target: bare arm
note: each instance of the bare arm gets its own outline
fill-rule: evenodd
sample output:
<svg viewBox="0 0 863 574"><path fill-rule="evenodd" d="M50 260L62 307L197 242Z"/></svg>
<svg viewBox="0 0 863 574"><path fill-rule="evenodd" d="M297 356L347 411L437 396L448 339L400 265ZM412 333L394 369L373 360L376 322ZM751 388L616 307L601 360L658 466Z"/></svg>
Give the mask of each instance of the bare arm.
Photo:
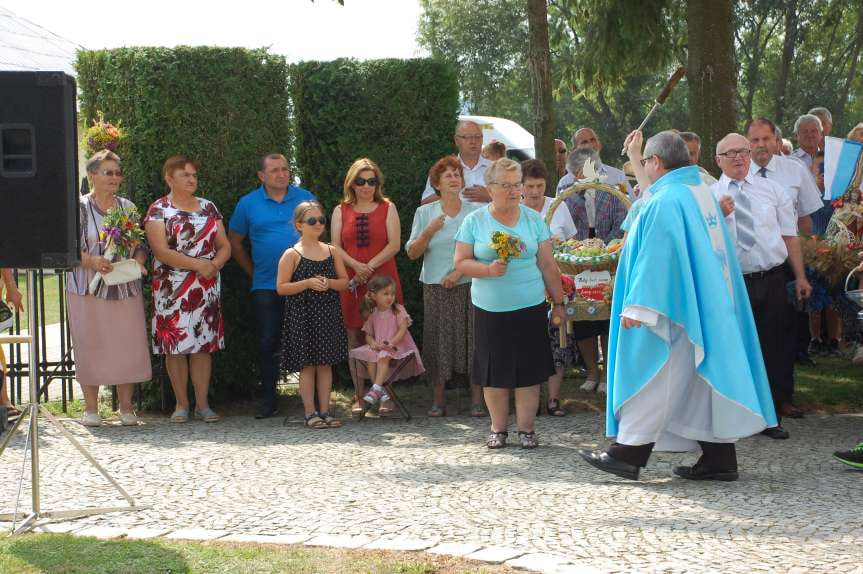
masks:
<svg viewBox="0 0 863 574"><path fill-rule="evenodd" d="M551 296L553 307L552 313L555 324L561 324L565 319L565 310L562 304L564 295L559 268L553 257L553 249L550 239L540 243L537 255L537 264L542 274L546 290Z"/></svg>
<svg viewBox="0 0 863 574"><path fill-rule="evenodd" d="M454 264L455 270L464 275L474 278L488 277L492 276L491 266L477 261L474 257L474 251L472 245L457 241L455 247Z"/></svg>
<svg viewBox="0 0 863 574"><path fill-rule="evenodd" d="M148 243L156 259L165 264L176 269L180 269L189 270L201 273L205 264L209 265L210 261L205 261L184 255L168 247L165 223L161 221L151 220L146 223L145 227ZM86 260L81 262L86 264Z"/></svg>
<svg viewBox="0 0 863 574"><path fill-rule="evenodd" d="M405 318L398 320L398 330L389 341L390 345L394 348L405 336L408 330L408 322Z"/></svg>
<svg viewBox="0 0 863 574"><path fill-rule="evenodd" d="M5 286L6 290L5 300L8 303L19 312L23 312L22 296L14 279L12 270L8 268L0 269L0 277Z"/></svg>
<svg viewBox="0 0 863 574"><path fill-rule="evenodd" d="M216 247L216 254L212 261L213 265L219 270L222 269L231 257L231 246L226 234L226 231L222 221L218 221L217 224Z"/></svg>
<svg viewBox="0 0 863 574"><path fill-rule="evenodd" d="M642 193L649 188L651 184L645 169L641 164L642 154L643 134L638 130L633 130L627 137L624 144L624 148L630 161L631 166L635 174L637 182Z"/></svg>
<svg viewBox="0 0 863 574"><path fill-rule="evenodd" d="M795 236L782 236L788 252L788 262L791 267L795 277L797 300L807 299L811 294L812 289L805 275L805 271L799 237Z"/></svg>
<svg viewBox="0 0 863 574"><path fill-rule="evenodd" d="M368 262L369 267L376 269L394 257L399 252L400 248L401 231L400 222L395 204L390 203L386 220L387 244L383 249Z"/></svg>
<svg viewBox="0 0 863 574"><path fill-rule="evenodd" d="M231 230L228 230L228 238L231 248L231 254L235 260L248 276L253 276L253 263L249 254L246 250L243 244L245 236Z"/></svg>
<svg viewBox="0 0 863 574"><path fill-rule="evenodd" d="M276 282L276 290L279 295L292 295L302 292L310 287L311 278L295 282L290 281L295 270L299 260L299 253L294 249L287 249L278 262Z"/></svg>
<svg viewBox="0 0 863 574"><path fill-rule="evenodd" d="M337 279L331 279L329 282L329 287L334 290L339 291L343 291L347 289L349 281L344 262L342 258L343 254L342 250L338 248L333 248L333 256L334 264L337 276Z"/></svg>
<svg viewBox="0 0 863 574"><path fill-rule="evenodd" d="M801 235L808 236L812 234L812 220L810 215L806 215L798 219L798 233Z"/></svg>
<svg viewBox="0 0 863 574"><path fill-rule="evenodd" d="M423 205L437 201L440 199L438 195L434 193L434 195L429 196L421 200L421 205Z"/></svg>

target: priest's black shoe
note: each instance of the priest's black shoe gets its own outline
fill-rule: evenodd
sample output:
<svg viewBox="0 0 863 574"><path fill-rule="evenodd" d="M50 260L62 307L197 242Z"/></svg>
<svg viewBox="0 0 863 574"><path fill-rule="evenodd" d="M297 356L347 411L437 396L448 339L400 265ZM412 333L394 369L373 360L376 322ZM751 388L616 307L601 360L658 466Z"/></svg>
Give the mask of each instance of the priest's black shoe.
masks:
<svg viewBox="0 0 863 574"><path fill-rule="evenodd" d="M587 462L598 469L630 480L637 480L640 468L638 467L616 459L604 452L581 450L576 451Z"/></svg>
<svg viewBox="0 0 863 574"><path fill-rule="evenodd" d="M775 427L765 428L760 434L775 439L788 439L790 435L780 424Z"/></svg>
<svg viewBox="0 0 863 574"><path fill-rule="evenodd" d="M701 464L697 463L691 467L683 466L678 466L673 470L674 474L684 479L699 480L735 481L739 478L738 471L717 471L711 470Z"/></svg>

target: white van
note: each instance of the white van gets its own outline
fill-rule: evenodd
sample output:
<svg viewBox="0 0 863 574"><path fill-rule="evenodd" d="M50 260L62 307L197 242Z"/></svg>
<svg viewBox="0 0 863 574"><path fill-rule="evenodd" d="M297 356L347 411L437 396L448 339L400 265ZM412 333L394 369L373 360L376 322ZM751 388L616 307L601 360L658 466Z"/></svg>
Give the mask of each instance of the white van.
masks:
<svg viewBox="0 0 863 574"><path fill-rule="evenodd" d="M508 119L496 117L484 116L460 115L458 120L474 122L482 128L483 136L483 146L494 141L503 142L507 147L507 157L519 161L535 158L534 136L518 124Z"/></svg>

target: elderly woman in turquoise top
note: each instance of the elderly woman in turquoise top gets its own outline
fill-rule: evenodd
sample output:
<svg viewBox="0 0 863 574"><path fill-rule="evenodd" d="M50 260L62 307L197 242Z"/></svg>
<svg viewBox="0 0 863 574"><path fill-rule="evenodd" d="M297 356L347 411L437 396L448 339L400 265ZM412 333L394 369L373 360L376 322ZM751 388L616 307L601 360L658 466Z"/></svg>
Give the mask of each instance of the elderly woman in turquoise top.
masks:
<svg viewBox="0 0 863 574"><path fill-rule="evenodd" d="M463 167L455 156L447 156L435 163L429 171L429 179L439 200L419 207L415 213L410 237L406 245L407 256L412 259L424 258L419 280L423 283L424 324L423 329L423 359L434 390L433 405L427 414L431 417L441 417L446 415L444 390L446 383L458 377L469 378L473 349L473 319L470 298L470 278L454 269L455 236L465 217L481 205L461 200L460 193L464 187ZM482 388L478 385L471 385L471 416L486 416L482 402Z"/></svg>
<svg viewBox="0 0 863 574"><path fill-rule="evenodd" d="M522 178L520 164L505 157L493 163L484 174L493 201L466 216L456 236L455 269L472 278L471 296L474 309L474 357L471 381L484 387L484 396L491 415L491 433L486 443L489 448L500 448L506 445L510 390L514 390L517 424L522 448L534 448L538 445L534 425L539 399L539 385L555 372L547 338L548 318L545 300L547 291L553 303L552 315L554 322L562 322L565 317L560 273L552 255L551 233L539 213L521 204ZM504 233L522 246L520 252L503 260L491 245L494 232Z"/></svg>

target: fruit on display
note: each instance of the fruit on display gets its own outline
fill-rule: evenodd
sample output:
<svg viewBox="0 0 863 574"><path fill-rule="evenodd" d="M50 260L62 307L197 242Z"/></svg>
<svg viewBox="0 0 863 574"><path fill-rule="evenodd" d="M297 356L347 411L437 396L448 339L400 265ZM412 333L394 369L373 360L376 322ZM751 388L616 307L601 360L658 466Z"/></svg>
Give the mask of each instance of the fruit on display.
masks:
<svg viewBox="0 0 863 574"><path fill-rule="evenodd" d="M614 239L607 245L600 238L591 238L583 240L570 239L557 245L554 250L554 256L556 260L571 263L581 263L585 264L596 263L602 263L618 259L624 243L619 239Z"/></svg>

